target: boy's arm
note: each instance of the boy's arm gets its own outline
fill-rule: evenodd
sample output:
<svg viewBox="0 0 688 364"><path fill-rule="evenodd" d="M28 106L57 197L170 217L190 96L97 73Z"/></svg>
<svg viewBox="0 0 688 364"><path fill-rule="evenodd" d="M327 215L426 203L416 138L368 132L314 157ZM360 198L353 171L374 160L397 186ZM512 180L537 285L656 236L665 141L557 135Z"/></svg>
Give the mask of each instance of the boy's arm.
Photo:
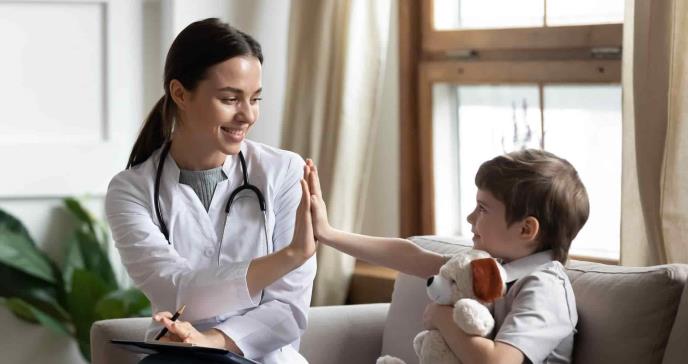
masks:
<svg viewBox="0 0 688 364"><path fill-rule="evenodd" d="M310 171L307 175L311 197L311 208L313 228L316 238L320 242L330 246L345 253L374 264L385 266L405 273L423 278L427 278L437 274L441 266L446 262L446 258L436 253L423 249L406 239L375 237L345 232L333 228L329 225L326 208L322 195L317 170L310 158L306 163Z"/></svg>
<svg viewBox="0 0 688 364"><path fill-rule="evenodd" d="M427 329L437 328L447 344L455 355L460 359L462 363L516 363L521 364L524 360L524 356L522 352L509 344L494 341L485 337L467 335L456 325L452 317L453 306L445 306L432 303L426 307L424 315L424 322Z"/></svg>

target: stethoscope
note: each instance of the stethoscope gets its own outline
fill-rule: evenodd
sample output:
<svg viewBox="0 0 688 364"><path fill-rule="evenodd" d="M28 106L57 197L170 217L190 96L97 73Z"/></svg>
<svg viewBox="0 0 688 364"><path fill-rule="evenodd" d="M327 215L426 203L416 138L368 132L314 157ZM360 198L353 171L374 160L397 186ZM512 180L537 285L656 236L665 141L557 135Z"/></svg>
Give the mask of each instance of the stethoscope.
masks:
<svg viewBox="0 0 688 364"><path fill-rule="evenodd" d="M263 227L266 245L266 254L270 254L269 243L267 229L267 217L265 200L263 195L259 188L249 183L245 158L240 150L238 154L243 175L243 184L235 189L231 193L225 209L226 216L225 219L229 216L231 206L235 198L241 191L248 190L253 192L256 196L263 215ZM169 238L169 232L160 211L159 202L159 196L160 184L164 163L171 147L171 140L164 145L161 152L156 175L154 189L154 199L156 215L160 225L160 229L169 244L171 245ZM222 248L222 240L221 238L218 256L218 266L220 263L220 259Z"/></svg>

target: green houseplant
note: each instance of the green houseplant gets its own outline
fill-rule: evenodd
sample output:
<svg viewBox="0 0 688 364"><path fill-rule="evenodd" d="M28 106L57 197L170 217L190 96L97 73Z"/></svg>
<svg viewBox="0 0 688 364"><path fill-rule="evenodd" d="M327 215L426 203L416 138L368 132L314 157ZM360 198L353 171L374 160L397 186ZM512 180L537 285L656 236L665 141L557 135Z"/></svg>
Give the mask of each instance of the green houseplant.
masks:
<svg viewBox="0 0 688 364"><path fill-rule="evenodd" d="M150 304L144 295L135 288L124 289L119 286L106 253L107 228L82 206L76 199L68 198L64 200L66 209L76 218L77 226L67 243L64 261L60 266L39 249L23 224L15 217L0 209L0 304L4 305L17 317L25 321L42 325L57 333L74 337L84 358L90 362L90 328L93 322L104 319L143 316L150 316Z"/></svg>

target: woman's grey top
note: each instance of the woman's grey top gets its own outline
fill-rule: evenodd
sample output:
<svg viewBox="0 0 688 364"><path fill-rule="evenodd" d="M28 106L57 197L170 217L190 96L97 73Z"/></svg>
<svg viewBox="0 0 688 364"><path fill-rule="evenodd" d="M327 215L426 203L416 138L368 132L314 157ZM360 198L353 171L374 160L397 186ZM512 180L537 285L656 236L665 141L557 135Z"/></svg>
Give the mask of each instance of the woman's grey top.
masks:
<svg viewBox="0 0 688 364"><path fill-rule="evenodd" d="M228 178L226 177L221 166L210 170L195 171L180 169L180 173L179 182L191 187L199 198L206 211L208 211L215 189L218 183Z"/></svg>

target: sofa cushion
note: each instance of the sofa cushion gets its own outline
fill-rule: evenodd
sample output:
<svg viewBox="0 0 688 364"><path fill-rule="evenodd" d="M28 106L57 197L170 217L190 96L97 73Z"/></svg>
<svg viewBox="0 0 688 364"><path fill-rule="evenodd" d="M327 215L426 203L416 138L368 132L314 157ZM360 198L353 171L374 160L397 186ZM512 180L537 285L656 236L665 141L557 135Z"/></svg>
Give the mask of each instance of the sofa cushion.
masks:
<svg viewBox="0 0 688 364"><path fill-rule="evenodd" d="M574 361L580 363L661 363L667 343L674 321L687 276L687 267L683 265L670 265L636 268L571 261L567 268L574 289L579 317L578 329L574 349Z"/></svg>
<svg viewBox="0 0 688 364"><path fill-rule="evenodd" d="M688 331L681 327L673 327L676 315L688 275L688 265L669 265L640 268L613 266L595 263L572 261L567 264L567 273L570 277L576 298L579 320L574 347L574 363L661 363L672 327L675 333L688 335ZM400 357L410 364L419 362L412 348L412 341L416 334L422 330L422 314L425 306L429 301L425 292L425 283L423 279L401 274L396 280L391 304L383 335L382 354ZM443 254L455 254L470 248L473 243L463 240L432 236L410 238L419 246ZM683 342L673 344L667 349L672 358L678 358L688 351L688 345Z"/></svg>

